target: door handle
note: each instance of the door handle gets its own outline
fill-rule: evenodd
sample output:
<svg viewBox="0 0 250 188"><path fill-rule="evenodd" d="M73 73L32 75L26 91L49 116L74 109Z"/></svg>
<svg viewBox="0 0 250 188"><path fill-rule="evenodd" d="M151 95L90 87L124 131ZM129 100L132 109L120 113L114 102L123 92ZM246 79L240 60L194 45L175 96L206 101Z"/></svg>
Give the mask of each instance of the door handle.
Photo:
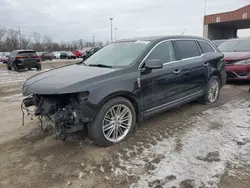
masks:
<svg viewBox="0 0 250 188"><path fill-rule="evenodd" d="M209 64L210 63L206 62L204 64L205 67L209 66Z"/></svg>
<svg viewBox="0 0 250 188"><path fill-rule="evenodd" d="M177 69L175 70L174 70L173 74L177 74L176 75L180 73L182 71L178 69Z"/></svg>

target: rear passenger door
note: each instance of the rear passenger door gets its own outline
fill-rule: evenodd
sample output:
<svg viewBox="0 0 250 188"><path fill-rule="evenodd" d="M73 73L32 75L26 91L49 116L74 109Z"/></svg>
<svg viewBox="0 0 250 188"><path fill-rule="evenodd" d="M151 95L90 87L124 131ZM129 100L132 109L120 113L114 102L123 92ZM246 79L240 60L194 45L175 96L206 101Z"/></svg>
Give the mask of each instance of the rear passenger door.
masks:
<svg viewBox="0 0 250 188"><path fill-rule="evenodd" d="M174 41L174 46L176 53L177 59L181 61L181 65L179 68L182 74L181 85L183 91L186 95L190 95L199 92L203 90L206 84L207 80L208 73L207 72L206 62L204 61L202 56L203 52L201 50L197 41L189 39L178 40Z"/></svg>

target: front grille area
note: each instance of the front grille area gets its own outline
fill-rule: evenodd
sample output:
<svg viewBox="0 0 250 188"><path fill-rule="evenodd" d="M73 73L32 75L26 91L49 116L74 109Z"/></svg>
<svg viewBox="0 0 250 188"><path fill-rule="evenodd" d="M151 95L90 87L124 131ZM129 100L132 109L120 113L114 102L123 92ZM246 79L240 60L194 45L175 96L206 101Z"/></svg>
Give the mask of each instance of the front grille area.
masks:
<svg viewBox="0 0 250 188"><path fill-rule="evenodd" d="M248 72L244 72L246 73L239 73L238 75L242 77L246 77L250 75L250 73Z"/></svg>
<svg viewBox="0 0 250 188"><path fill-rule="evenodd" d="M228 65L236 63L238 61L234 60L228 60L227 59L226 64L230 64Z"/></svg>
<svg viewBox="0 0 250 188"><path fill-rule="evenodd" d="M236 78L238 76L232 72L227 72L227 78Z"/></svg>

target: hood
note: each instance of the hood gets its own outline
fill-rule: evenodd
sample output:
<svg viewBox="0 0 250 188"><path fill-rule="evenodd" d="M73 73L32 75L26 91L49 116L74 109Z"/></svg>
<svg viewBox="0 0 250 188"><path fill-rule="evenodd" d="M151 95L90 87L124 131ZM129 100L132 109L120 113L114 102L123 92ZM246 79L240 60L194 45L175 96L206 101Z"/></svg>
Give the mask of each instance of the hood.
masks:
<svg viewBox="0 0 250 188"><path fill-rule="evenodd" d="M223 52L224 56L224 58L227 62L227 60L232 61L236 61L241 60L250 59L250 52Z"/></svg>
<svg viewBox="0 0 250 188"><path fill-rule="evenodd" d="M71 88L71 86L80 83L79 87L73 87L77 89L78 88L83 87L82 83L95 77L101 76L109 73L115 71L115 69L104 68L84 66L85 65L69 65L71 66L67 66L55 69L38 74L27 79L23 86L23 95L36 94L56 94L71 93L78 92L80 91L69 90L65 89L67 88Z"/></svg>

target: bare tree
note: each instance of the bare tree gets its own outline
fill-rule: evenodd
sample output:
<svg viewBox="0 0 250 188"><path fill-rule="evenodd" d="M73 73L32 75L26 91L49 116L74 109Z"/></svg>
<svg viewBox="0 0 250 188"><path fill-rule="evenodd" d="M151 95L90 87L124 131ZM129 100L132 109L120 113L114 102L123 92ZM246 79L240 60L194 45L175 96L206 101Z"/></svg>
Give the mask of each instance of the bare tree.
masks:
<svg viewBox="0 0 250 188"><path fill-rule="evenodd" d="M48 36L44 36L43 39L43 50L46 51L50 51L51 50L52 42L52 38Z"/></svg>
<svg viewBox="0 0 250 188"><path fill-rule="evenodd" d="M30 48L31 44L30 36L26 38L25 36L22 36L22 40L21 41L23 49L27 49Z"/></svg>
<svg viewBox="0 0 250 188"><path fill-rule="evenodd" d="M52 38L48 36L42 36L37 32L33 32L31 36L28 36L22 35L21 39L19 36L19 31L17 30L11 29L7 29L3 27L0 26L0 51L9 51L7 52L21 48L21 47L25 49L32 49L36 51L71 51L84 48L85 47L91 47L93 46L93 42L87 41L82 40L84 39L73 40L68 42L64 42L56 43L58 42L53 42ZM99 41L95 42L98 46L102 46L104 44L103 43Z"/></svg>
<svg viewBox="0 0 250 188"><path fill-rule="evenodd" d="M6 35L7 31L5 28L1 27L0 28L0 42L5 35Z"/></svg>

